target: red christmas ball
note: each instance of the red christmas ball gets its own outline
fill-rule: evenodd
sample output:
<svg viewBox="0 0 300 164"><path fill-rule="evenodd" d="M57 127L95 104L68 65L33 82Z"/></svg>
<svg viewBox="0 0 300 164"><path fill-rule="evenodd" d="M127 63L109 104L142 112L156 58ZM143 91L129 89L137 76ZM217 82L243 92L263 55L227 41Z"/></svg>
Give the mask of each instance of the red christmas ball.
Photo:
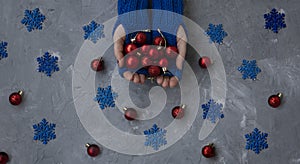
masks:
<svg viewBox="0 0 300 164"><path fill-rule="evenodd" d="M279 107L281 103L281 99L283 95L281 94L283 93L279 93L276 95L271 95L268 100L268 103L271 107L275 108Z"/></svg>
<svg viewBox="0 0 300 164"><path fill-rule="evenodd" d="M166 54L169 58L173 58L177 57L178 53L178 50L176 46L170 46L166 48Z"/></svg>
<svg viewBox="0 0 300 164"><path fill-rule="evenodd" d="M134 50L138 48L134 43L130 43L126 45L124 50L125 54L128 54Z"/></svg>
<svg viewBox="0 0 300 164"><path fill-rule="evenodd" d="M150 49L151 49L151 46L147 45L143 45L140 49L141 53L144 54L148 54Z"/></svg>
<svg viewBox="0 0 300 164"><path fill-rule="evenodd" d="M148 72L151 77L156 77L160 75L161 73L161 68L158 66L151 66L148 68Z"/></svg>
<svg viewBox="0 0 300 164"><path fill-rule="evenodd" d="M148 56L144 56L141 61L142 66L145 67L149 66L153 64L153 62Z"/></svg>
<svg viewBox="0 0 300 164"><path fill-rule="evenodd" d="M213 145L214 144L210 144L205 146L202 148L202 155L207 158L210 158L215 156L215 149Z"/></svg>
<svg viewBox="0 0 300 164"><path fill-rule="evenodd" d="M168 67L169 62L167 58L164 57L160 59L158 63L159 66L162 67Z"/></svg>
<svg viewBox="0 0 300 164"><path fill-rule="evenodd" d="M154 45L165 46L165 41L163 37L159 36L155 38L153 42Z"/></svg>
<svg viewBox="0 0 300 164"><path fill-rule="evenodd" d="M212 64L210 58L209 58L205 56L204 56L200 58L199 61L199 66L202 68L206 68L210 66Z"/></svg>
<svg viewBox="0 0 300 164"><path fill-rule="evenodd" d="M134 69L138 68L139 64L139 58L138 57L134 55L129 55L131 56L126 57L126 67L130 69Z"/></svg>
<svg viewBox="0 0 300 164"><path fill-rule="evenodd" d="M152 59L156 60L157 59L161 56L161 53L154 47L152 47L149 51L148 56Z"/></svg>
<svg viewBox="0 0 300 164"><path fill-rule="evenodd" d="M100 153L100 149L98 145L94 144L90 145L91 144L86 144L87 150L87 152L89 156L94 157L98 156Z"/></svg>
<svg viewBox="0 0 300 164"><path fill-rule="evenodd" d="M172 109L172 115L175 119L179 119L183 118L184 114L184 105L182 106L177 106Z"/></svg>
<svg viewBox="0 0 300 164"><path fill-rule="evenodd" d="M124 111L124 116L127 120L131 121L136 119L137 117L137 113L135 109L131 108L124 108L125 113Z"/></svg>
<svg viewBox="0 0 300 164"><path fill-rule="evenodd" d="M0 152L0 164L5 164L9 161L9 157L7 153L3 152Z"/></svg>
<svg viewBox="0 0 300 164"><path fill-rule="evenodd" d="M139 44L144 44L146 42L147 38L146 34L142 32L138 32L140 33L137 33L136 38L136 42Z"/></svg>
<svg viewBox="0 0 300 164"><path fill-rule="evenodd" d="M102 58L98 58L100 59L95 59L91 62L91 66L92 70L96 71L97 72L103 70L104 66L104 62Z"/></svg>
<svg viewBox="0 0 300 164"><path fill-rule="evenodd" d="M13 105L17 106L17 105L21 104L22 100L22 96L23 92L21 91L17 92L15 92L10 95L9 98L9 102Z"/></svg>

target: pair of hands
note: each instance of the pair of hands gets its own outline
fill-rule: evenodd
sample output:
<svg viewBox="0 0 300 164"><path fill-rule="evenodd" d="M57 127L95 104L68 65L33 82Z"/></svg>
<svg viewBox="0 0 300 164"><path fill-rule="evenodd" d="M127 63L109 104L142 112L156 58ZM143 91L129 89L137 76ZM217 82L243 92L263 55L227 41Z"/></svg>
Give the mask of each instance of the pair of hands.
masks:
<svg viewBox="0 0 300 164"><path fill-rule="evenodd" d="M114 53L116 58L118 62L118 65L120 68L124 66L124 56L123 51L126 33L124 28L121 23L116 29L114 35L113 34L114 46ZM177 47L179 54L176 59L176 67L180 70L182 70L184 61L185 59L186 51L186 47L187 37L184 28L180 25L178 28L176 38L177 43ZM156 78L157 83L163 87L165 88L168 87L172 88L176 86L179 82L179 80L176 76L170 77L164 76L160 76ZM147 77L145 75L141 74L133 73L135 72L125 71L123 75L126 80L132 81L137 84L144 84L145 81Z"/></svg>

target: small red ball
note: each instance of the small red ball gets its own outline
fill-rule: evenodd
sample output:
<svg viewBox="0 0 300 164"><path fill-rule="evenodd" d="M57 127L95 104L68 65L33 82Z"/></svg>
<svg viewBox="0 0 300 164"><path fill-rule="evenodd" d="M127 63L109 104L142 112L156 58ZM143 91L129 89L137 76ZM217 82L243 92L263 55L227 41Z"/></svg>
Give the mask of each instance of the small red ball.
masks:
<svg viewBox="0 0 300 164"><path fill-rule="evenodd" d="M155 38L153 42L154 45L165 46L165 41L163 37L159 36Z"/></svg>
<svg viewBox="0 0 300 164"><path fill-rule="evenodd" d="M125 54L128 54L138 48L134 43L131 43L126 45L124 50Z"/></svg>
<svg viewBox="0 0 300 164"><path fill-rule="evenodd" d="M103 70L104 66L104 62L102 58L98 59L94 59L91 63L91 66L92 70L96 71L97 72Z"/></svg>
<svg viewBox="0 0 300 164"><path fill-rule="evenodd" d="M136 42L139 44L144 44L146 41L147 37L145 33L141 32L139 32L136 36Z"/></svg>
<svg viewBox="0 0 300 164"><path fill-rule="evenodd" d="M279 107L281 103L281 100L282 94L280 93L276 95L271 95L268 100L268 103L271 107L275 108Z"/></svg>
<svg viewBox="0 0 300 164"><path fill-rule="evenodd" d="M87 152L89 156L94 157L98 156L100 153L100 149L98 145L94 144L90 145L88 144L86 145L87 147Z"/></svg>
<svg viewBox="0 0 300 164"><path fill-rule="evenodd" d="M152 59L156 60L157 59L161 56L161 53L154 47L152 47L149 51L148 56Z"/></svg>
<svg viewBox="0 0 300 164"><path fill-rule="evenodd" d="M206 68L210 66L212 64L210 58L209 58L205 56L204 56L200 58L199 61L199 66L202 68Z"/></svg>
<svg viewBox="0 0 300 164"><path fill-rule="evenodd" d="M184 110L181 106L177 106L173 108L172 111L172 115L175 119L179 119L183 118L184 114Z"/></svg>
<svg viewBox="0 0 300 164"><path fill-rule="evenodd" d="M176 46L170 46L166 48L166 54L169 58L173 58L177 57L178 53L178 50Z"/></svg>
<svg viewBox="0 0 300 164"><path fill-rule="evenodd" d="M142 66L146 67L152 65L153 63L153 62L148 56L144 56L141 61Z"/></svg>
<svg viewBox="0 0 300 164"><path fill-rule="evenodd" d="M159 66L162 67L168 67L169 62L167 58L163 57L165 58L161 58L158 63Z"/></svg>
<svg viewBox="0 0 300 164"><path fill-rule="evenodd" d="M139 58L138 57L134 55L129 55L131 56L126 57L126 67L130 69L134 69L138 68L139 64Z"/></svg>
<svg viewBox="0 0 300 164"><path fill-rule="evenodd" d="M19 92L15 92L10 95L9 97L9 101L11 104L16 106L21 104L22 100L22 93L24 92L20 91Z"/></svg>
<svg viewBox="0 0 300 164"><path fill-rule="evenodd" d="M0 164L5 164L9 161L9 157L7 153L3 152L0 152Z"/></svg>
<svg viewBox="0 0 300 164"><path fill-rule="evenodd" d="M210 158L215 156L215 149L213 145L214 144L210 144L205 146L202 148L202 155L207 158Z"/></svg>
<svg viewBox="0 0 300 164"><path fill-rule="evenodd" d="M152 46L147 45L143 45L140 49L141 53L144 54L148 54L151 47Z"/></svg>
<svg viewBox="0 0 300 164"><path fill-rule="evenodd" d="M136 119L137 117L137 113L135 109L131 108L124 108L125 113L124 111L124 116L127 120L131 121Z"/></svg>
<svg viewBox="0 0 300 164"><path fill-rule="evenodd" d="M156 77L160 75L161 73L161 68L158 66L151 66L148 68L148 72L151 77Z"/></svg>

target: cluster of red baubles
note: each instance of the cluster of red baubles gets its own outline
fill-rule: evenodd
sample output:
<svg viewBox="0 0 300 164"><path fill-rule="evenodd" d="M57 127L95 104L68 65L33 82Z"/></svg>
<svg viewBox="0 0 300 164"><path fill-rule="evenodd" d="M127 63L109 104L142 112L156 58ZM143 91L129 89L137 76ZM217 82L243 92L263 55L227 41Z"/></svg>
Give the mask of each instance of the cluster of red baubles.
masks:
<svg viewBox="0 0 300 164"><path fill-rule="evenodd" d="M125 64L127 68L132 69L146 68L148 70L149 76L154 77L156 77L162 74L164 69L162 68L168 68L170 59L171 60L175 60L178 54L178 50L176 46L169 46L167 47L165 38L162 36L155 37L153 41L153 45L149 45L145 44L147 39L146 33L142 32L138 32L135 37L135 38L131 40L132 42L126 45L125 45L124 49L125 59ZM139 48L138 45L142 45Z"/></svg>

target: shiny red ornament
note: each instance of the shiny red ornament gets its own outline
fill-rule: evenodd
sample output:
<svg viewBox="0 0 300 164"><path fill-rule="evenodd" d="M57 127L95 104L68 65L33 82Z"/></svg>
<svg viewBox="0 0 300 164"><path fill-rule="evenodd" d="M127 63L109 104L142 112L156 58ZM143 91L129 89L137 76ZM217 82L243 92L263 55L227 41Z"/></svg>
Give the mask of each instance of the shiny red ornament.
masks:
<svg viewBox="0 0 300 164"><path fill-rule="evenodd" d="M160 75L161 73L161 68L158 66L151 66L148 68L148 72L151 77L156 77Z"/></svg>
<svg viewBox="0 0 300 164"><path fill-rule="evenodd" d="M162 67L168 67L169 62L167 58L164 57L160 59L158 63L159 66Z"/></svg>
<svg viewBox="0 0 300 164"><path fill-rule="evenodd" d="M126 45L124 50L125 54L128 54L133 51L137 49L138 48L134 43L130 43Z"/></svg>
<svg viewBox="0 0 300 164"><path fill-rule="evenodd" d="M165 46L165 39L163 37L159 36L155 38L153 42L154 45L163 46Z"/></svg>
<svg viewBox="0 0 300 164"><path fill-rule="evenodd" d="M276 94L278 95L271 95L268 100L268 103L271 107L276 108L280 106L282 97L283 97L283 94L281 93Z"/></svg>
<svg viewBox="0 0 300 164"><path fill-rule="evenodd" d="M131 121L136 119L137 117L137 111L135 109L131 108L126 108L122 109L124 110L124 116L127 120Z"/></svg>
<svg viewBox="0 0 300 164"><path fill-rule="evenodd" d="M131 56L126 57L126 67L130 69L134 69L138 68L139 64L139 58L138 57L134 55L129 55Z"/></svg>
<svg viewBox="0 0 300 164"><path fill-rule="evenodd" d="M205 146L202 148L202 155L207 158L210 158L215 156L216 154L215 153L215 149L213 145L214 144L210 144Z"/></svg>
<svg viewBox="0 0 300 164"><path fill-rule="evenodd" d="M146 42L147 38L146 34L142 32L138 32L140 33L137 33L135 40L138 44L144 44Z"/></svg>
<svg viewBox="0 0 300 164"><path fill-rule="evenodd" d="M152 47L149 51L148 55L151 59L155 60L159 58L161 55L161 53L154 47Z"/></svg>
<svg viewBox="0 0 300 164"><path fill-rule="evenodd" d="M91 65L92 70L97 71L95 72L102 71L104 68L104 62L102 58L103 57L96 59L92 60Z"/></svg>
<svg viewBox="0 0 300 164"><path fill-rule="evenodd" d="M211 58L209 58L205 56L204 56L200 58L199 61L199 65L201 68L205 68L209 67L212 63L210 59Z"/></svg>
<svg viewBox="0 0 300 164"><path fill-rule="evenodd" d="M177 106L172 109L172 114L173 118L178 119L179 119L183 118L184 114L184 111L185 105L181 105L183 106Z"/></svg>
<svg viewBox="0 0 300 164"><path fill-rule="evenodd" d="M178 50L176 46L170 46L166 48L166 56L168 56L170 58L176 58L178 54Z"/></svg>
<svg viewBox="0 0 300 164"><path fill-rule="evenodd" d="M7 153L3 152L0 152L0 164L5 164L9 161L9 157Z"/></svg>
<svg viewBox="0 0 300 164"><path fill-rule="evenodd" d="M98 156L101 152L99 146L95 144L91 144L90 146L90 144L86 144L87 150L88 155L92 157L94 157Z"/></svg>
<svg viewBox="0 0 300 164"><path fill-rule="evenodd" d="M142 66L145 67L149 66L153 64L153 62L148 56L144 56L141 61Z"/></svg>
<svg viewBox="0 0 300 164"><path fill-rule="evenodd" d="M21 104L22 100L23 91L20 91L12 93L9 97L9 101L11 104L16 106Z"/></svg>
<svg viewBox="0 0 300 164"><path fill-rule="evenodd" d="M148 54L150 49L151 49L151 46L149 45L144 45L140 48L140 52L143 54Z"/></svg>

